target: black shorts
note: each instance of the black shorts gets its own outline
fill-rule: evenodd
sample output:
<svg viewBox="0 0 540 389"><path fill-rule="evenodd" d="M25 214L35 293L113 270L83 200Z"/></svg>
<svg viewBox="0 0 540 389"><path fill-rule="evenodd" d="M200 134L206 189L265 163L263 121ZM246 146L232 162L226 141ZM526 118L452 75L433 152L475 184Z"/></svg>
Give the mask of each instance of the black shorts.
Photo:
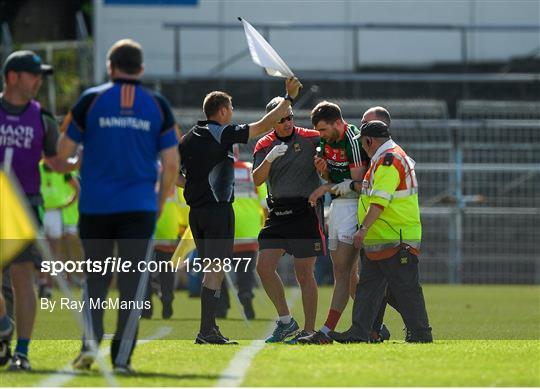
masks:
<svg viewBox="0 0 540 389"><path fill-rule="evenodd" d="M306 198L289 198L269 201L269 215L265 222L264 226L260 232L258 238L260 250L267 249L283 249L288 253L297 258L304 258L316 256L325 255L326 251L323 229L321 221L322 209L320 202L316 207L311 207Z"/></svg>
<svg viewBox="0 0 540 389"><path fill-rule="evenodd" d="M217 258L221 259L233 257L235 218L232 204L228 203L215 203L208 204L203 207L191 208L189 215L189 223L198 252L198 257L214 259Z"/></svg>
<svg viewBox="0 0 540 389"><path fill-rule="evenodd" d="M36 243L28 245L20 254L19 253L11 263L17 263L32 262L37 269L41 269L42 256L38 249ZM33 205L31 197L27 200L29 200L33 214L40 228L42 224L42 219L43 207L39 205Z"/></svg>

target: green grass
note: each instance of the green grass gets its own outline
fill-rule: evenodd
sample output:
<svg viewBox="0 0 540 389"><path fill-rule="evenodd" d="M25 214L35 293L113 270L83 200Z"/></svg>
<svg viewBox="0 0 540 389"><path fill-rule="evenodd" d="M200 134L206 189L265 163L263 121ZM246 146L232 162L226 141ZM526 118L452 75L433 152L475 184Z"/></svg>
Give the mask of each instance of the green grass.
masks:
<svg viewBox="0 0 540 389"><path fill-rule="evenodd" d="M388 310L385 320L392 334L392 340L384 344L311 346L268 345L255 356L242 384L246 386L540 386L540 286L463 286L429 285L424 287L428 310L436 341L429 345L404 344L401 319L392 309ZM270 327L275 315L263 291L258 290L256 300L257 320L250 323L249 329L243 322L235 305L229 312L230 319L219 321L224 334L241 340L239 346L200 346L192 344L198 325L199 306L197 299L188 299L185 293L178 293L175 302L175 314L172 320L153 319L141 321L140 338L147 338L165 325L172 328L164 340L156 340L140 345L135 352L132 363L139 373L137 377L117 377L121 386L213 386L236 353L255 339L261 339ZM52 314L39 310L34 340L31 345L30 355L34 370L31 374L12 373L0 370L0 386L34 386L68 364L76 355L80 346L78 328L70 311L57 311ZM70 377L67 386L107 386L106 382L95 366L90 373ZM319 298L318 326L324 321L331 294L331 288L321 288ZM350 303L337 329L346 329L350 324ZM112 333L116 316L110 312L106 317L106 333ZM300 299L297 299L293 312L296 318L302 320ZM155 318L160 316L159 307L156 307Z"/></svg>
<svg viewBox="0 0 540 389"><path fill-rule="evenodd" d="M506 341L494 340L486 341L469 340L465 341L438 341L431 345L408 344L401 342L391 342L383 344L353 345L339 345L328 347L307 346L303 348L279 346L266 347L255 358L243 384L247 386L445 386L536 386L540 385L539 368L540 344L536 341Z"/></svg>

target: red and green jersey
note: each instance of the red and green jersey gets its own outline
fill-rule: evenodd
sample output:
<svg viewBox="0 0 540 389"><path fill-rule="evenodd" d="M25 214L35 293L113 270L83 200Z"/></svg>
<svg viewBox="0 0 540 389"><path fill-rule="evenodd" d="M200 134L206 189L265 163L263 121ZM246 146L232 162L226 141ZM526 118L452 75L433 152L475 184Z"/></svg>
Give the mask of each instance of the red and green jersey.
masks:
<svg viewBox="0 0 540 389"><path fill-rule="evenodd" d="M340 183L347 179L351 179L350 169L356 167L369 166L369 158L361 146L360 139L352 139L361 132L356 126L344 123L345 129L341 137L335 143L330 143L321 137L320 142L320 146L323 153L323 158L326 159L331 182L336 183Z"/></svg>

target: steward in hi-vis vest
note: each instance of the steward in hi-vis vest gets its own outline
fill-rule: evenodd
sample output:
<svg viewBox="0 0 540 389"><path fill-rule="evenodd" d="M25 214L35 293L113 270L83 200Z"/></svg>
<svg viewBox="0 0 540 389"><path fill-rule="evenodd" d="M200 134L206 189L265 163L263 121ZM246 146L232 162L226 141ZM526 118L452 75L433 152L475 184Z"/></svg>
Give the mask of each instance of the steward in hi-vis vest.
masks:
<svg viewBox="0 0 540 389"><path fill-rule="evenodd" d="M264 183L258 188L254 183L251 175L252 163L237 160L234 164L235 192L235 201L232 203L236 221L235 226L235 239L234 252L258 251L258 235L264 223L264 210L262 205L266 200L264 195L261 200L260 192L266 193L266 184Z"/></svg>
<svg viewBox="0 0 540 389"><path fill-rule="evenodd" d="M151 319L153 312L153 306L152 295L155 293L160 298L162 305L162 310L161 315L162 319L169 319L173 314L174 286L175 272L170 260L171 255L175 250L178 243L181 228L180 219L180 202L178 192L175 186L170 192L168 197L163 205L161 214L157 221L154 236L154 247L153 260L159 263L158 270L149 276L146 297L147 305L141 312L141 318Z"/></svg>
<svg viewBox="0 0 540 389"><path fill-rule="evenodd" d="M234 172L235 198L233 204L233 208L235 216L235 222L233 268L235 270L238 290L238 298L242 305L247 319L253 320L255 316L252 301L254 297L253 290L255 281L254 274L258 249L258 235L264 223L267 188L265 183L258 187L254 183L251 173L252 169L252 163L239 160L238 148L235 144L234 151L235 157ZM225 318L230 307L230 302L226 282L223 282L221 295L217 309L217 316Z"/></svg>
<svg viewBox="0 0 540 389"><path fill-rule="evenodd" d="M387 125L383 121L374 120L362 125L360 135L362 146L371 159L370 167L364 178L362 192L359 200L358 217L359 226L354 238L354 244L358 247L363 246L367 255L361 258L360 278L353 307L353 326L344 333L330 333L331 338L339 342L367 342L379 305L382 300L387 286L395 298L407 330L406 342L432 342L432 335L428 320L422 289L419 283L418 258L421 236L421 227L418 200L418 185L414 169L414 162L391 138Z"/></svg>
<svg viewBox="0 0 540 389"><path fill-rule="evenodd" d="M383 211L368 230L363 243L367 257L372 260L389 258L397 252L402 243L408 245L411 251L418 255L419 251L422 231L418 201L418 186L414 169L415 162L405 154L402 148L390 139L383 144L374 155L369 168L362 183L362 192L358 204L358 220L361 225L371 204L382 207Z"/></svg>

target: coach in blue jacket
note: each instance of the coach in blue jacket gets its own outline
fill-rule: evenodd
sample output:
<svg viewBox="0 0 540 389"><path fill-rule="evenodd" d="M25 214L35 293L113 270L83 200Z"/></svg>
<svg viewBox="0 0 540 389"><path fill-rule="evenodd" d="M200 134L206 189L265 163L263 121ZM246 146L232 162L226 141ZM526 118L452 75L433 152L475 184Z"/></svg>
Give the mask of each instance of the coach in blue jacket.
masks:
<svg viewBox="0 0 540 389"><path fill-rule="evenodd" d="M143 73L143 48L135 41L124 39L115 43L108 52L108 70L111 81L85 91L67 116L63 126L65 131L59 142L59 155L66 159L74 154L79 144L84 145L84 155L81 167L81 189L79 205L80 217L80 236L83 242L86 258L104 263L105 259L113 255L114 243L118 248L118 257L133 264L131 268L118 274L119 304L117 328L111 346L111 357L116 372L132 374L130 359L135 345L138 322L142 301L134 299L141 274L138 262L144 261L149 241L153 233L157 216L174 184L178 172L179 160L175 122L169 105L164 98L141 86L139 80ZM105 300L112 277L112 270L103 274L87 270L85 293L86 334L81 352L73 364L75 368L89 369L96 356L87 343L89 334L98 344L103 336L103 307L98 304ZM158 159L161 159L162 171L159 184L159 193L155 193L158 177ZM126 326L130 315L136 318L135 325Z"/></svg>

